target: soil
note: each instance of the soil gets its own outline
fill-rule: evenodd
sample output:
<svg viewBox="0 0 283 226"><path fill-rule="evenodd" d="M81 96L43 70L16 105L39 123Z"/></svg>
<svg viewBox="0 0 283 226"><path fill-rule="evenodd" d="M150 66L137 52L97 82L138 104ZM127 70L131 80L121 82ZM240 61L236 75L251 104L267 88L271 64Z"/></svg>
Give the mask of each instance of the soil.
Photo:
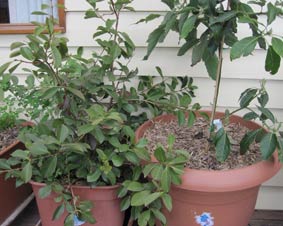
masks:
<svg viewBox="0 0 283 226"><path fill-rule="evenodd" d="M149 142L148 147L152 153L158 144L162 144L166 148L168 135L173 134L176 139L174 146L174 150L183 150L188 151L189 155L187 166L192 169L226 170L244 167L255 163L261 161L261 156L258 144L254 143L251 145L248 151L245 155L240 155L240 146L239 144L244 135L249 129L239 124L232 123L224 127L230 139L231 145L231 153L224 163L217 161L215 154L215 149L212 144L209 148L209 124L204 118L198 118L192 127L182 126L178 125L177 121L172 121L168 123L154 122L154 125L145 132L144 136Z"/></svg>
<svg viewBox="0 0 283 226"><path fill-rule="evenodd" d="M0 153L1 151L4 147L7 147L13 143L17 140L17 137L19 132L19 128L17 127L12 127L14 128L10 128L5 130L1 132L0 133Z"/></svg>

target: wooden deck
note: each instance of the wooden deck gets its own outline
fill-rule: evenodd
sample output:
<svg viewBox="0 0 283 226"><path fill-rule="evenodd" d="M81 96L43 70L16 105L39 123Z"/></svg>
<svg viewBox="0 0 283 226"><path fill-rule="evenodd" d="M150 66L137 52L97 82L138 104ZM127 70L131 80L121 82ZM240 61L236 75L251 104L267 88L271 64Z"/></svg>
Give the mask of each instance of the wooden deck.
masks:
<svg viewBox="0 0 283 226"><path fill-rule="evenodd" d="M249 226L283 226L283 211L273 211L265 210L267 211L260 210L256 210L250 223ZM28 206L17 218L10 226L40 226L40 220L37 209L36 202L33 200Z"/></svg>

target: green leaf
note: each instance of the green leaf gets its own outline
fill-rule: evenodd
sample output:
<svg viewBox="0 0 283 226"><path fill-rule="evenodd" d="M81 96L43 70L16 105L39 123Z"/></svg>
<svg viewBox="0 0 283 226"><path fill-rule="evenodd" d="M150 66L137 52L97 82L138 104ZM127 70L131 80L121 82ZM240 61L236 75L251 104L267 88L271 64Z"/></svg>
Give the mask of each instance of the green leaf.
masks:
<svg viewBox="0 0 283 226"><path fill-rule="evenodd" d="M144 205L146 197L148 197L150 195L150 191L146 190L145 191L141 191L134 194L131 199L131 205L134 206L140 206Z"/></svg>
<svg viewBox="0 0 283 226"><path fill-rule="evenodd" d="M250 145L254 142L258 132L260 131L256 130L253 130L255 131L250 131L246 133L244 137L242 139L240 143L240 152L242 155L246 153L249 148Z"/></svg>
<svg viewBox="0 0 283 226"><path fill-rule="evenodd" d="M160 17L162 15L158 14L151 14L146 17L136 22L135 24L138 24L144 22L146 23Z"/></svg>
<svg viewBox="0 0 283 226"><path fill-rule="evenodd" d="M29 47L21 47L20 50L21 55L25 58L31 61L33 61L35 58L33 54L33 53Z"/></svg>
<svg viewBox="0 0 283 226"><path fill-rule="evenodd" d="M218 23L223 23L230 20L236 16L237 14L237 12L235 11L228 11L221 14L222 15L217 15L217 17L211 17L209 25L210 25L210 26L215 24Z"/></svg>
<svg viewBox="0 0 283 226"><path fill-rule="evenodd" d="M281 57L283 57L283 41L281 39L274 37L272 39L272 47L275 52Z"/></svg>
<svg viewBox="0 0 283 226"><path fill-rule="evenodd" d="M123 198L120 204L120 210L123 211L127 210L130 206L131 202L131 198L132 197L128 196L124 198Z"/></svg>
<svg viewBox="0 0 283 226"><path fill-rule="evenodd" d="M135 181L131 181L131 182L127 184L126 188L130 191L139 192L139 191L143 191L144 189L144 188L143 184Z"/></svg>
<svg viewBox="0 0 283 226"><path fill-rule="evenodd" d="M65 141L69 134L69 128L67 126L63 125L60 127L59 134L59 139L60 143L63 143Z"/></svg>
<svg viewBox="0 0 283 226"><path fill-rule="evenodd" d="M192 57L192 62L191 66L193 66L197 64L199 62L200 62L203 57L205 51L208 45L208 40L206 39L203 40L201 39L199 44L194 46L193 48Z"/></svg>
<svg viewBox="0 0 283 226"><path fill-rule="evenodd" d="M7 70L11 63L12 62L8 62L6 63L2 65L1 64L0 71L0 75L1 75Z"/></svg>
<svg viewBox="0 0 283 226"><path fill-rule="evenodd" d="M53 215L52 220L56 220L60 218L64 212L65 208L65 206L63 202L62 204L57 207Z"/></svg>
<svg viewBox="0 0 283 226"><path fill-rule="evenodd" d="M0 159L0 170L3 170L1 169L6 170L12 169L11 168L9 164L8 164L6 159Z"/></svg>
<svg viewBox="0 0 283 226"><path fill-rule="evenodd" d="M157 147L154 151L154 155L156 159L160 162L162 162L162 163L166 161L166 155L164 149L161 147Z"/></svg>
<svg viewBox="0 0 283 226"><path fill-rule="evenodd" d="M241 95L240 100L240 104L241 108L243 108L248 107L251 102L256 96L258 90L256 89L248 89L244 91Z"/></svg>
<svg viewBox="0 0 283 226"><path fill-rule="evenodd" d="M101 175L101 171L99 170L97 170L93 173L88 175L87 178L87 182L92 183L93 182L97 182L97 181Z"/></svg>
<svg viewBox="0 0 283 226"><path fill-rule="evenodd" d="M186 120L185 115L183 111L178 111L177 113L178 123L180 126L185 124Z"/></svg>
<svg viewBox="0 0 283 226"><path fill-rule="evenodd" d="M218 58L215 54L212 56L209 54L205 55L208 56L203 59L204 60L207 71L210 77L214 80L216 79L218 66L219 62Z"/></svg>
<svg viewBox="0 0 283 226"><path fill-rule="evenodd" d="M65 88L76 96L83 100L84 102L85 100L85 98L83 94L80 90L69 87L67 87Z"/></svg>
<svg viewBox="0 0 283 226"><path fill-rule="evenodd" d="M162 195L162 200L164 205L168 211L172 211L172 199L170 195L165 193Z"/></svg>
<svg viewBox="0 0 283 226"><path fill-rule="evenodd" d="M86 134L94 130L95 126L94 126L90 124L86 124L81 126L78 128L78 136L81 136Z"/></svg>
<svg viewBox="0 0 283 226"><path fill-rule="evenodd" d="M165 193L161 192L156 192L154 193L153 193L149 195L146 196L144 202L145 206L148 206L149 205L160 197Z"/></svg>
<svg viewBox="0 0 283 226"><path fill-rule="evenodd" d="M169 192L171 183L171 176L169 172L169 169L166 167L164 171L162 173L161 179L160 183L161 181L161 185L162 189L166 192Z"/></svg>
<svg viewBox="0 0 283 226"><path fill-rule="evenodd" d="M265 160L267 160L271 157L275 150L277 145L277 142L276 135L272 133L267 133L263 138L260 143L260 149L262 154L262 158Z"/></svg>
<svg viewBox="0 0 283 226"><path fill-rule="evenodd" d="M47 148L44 144L37 142L36 142L32 144L29 149L31 153L33 156L37 156L49 154L49 152Z"/></svg>
<svg viewBox="0 0 283 226"><path fill-rule="evenodd" d="M143 138L141 139L140 139L136 145L137 148L145 148L146 147L148 143L147 139Z"/></svg>
<svg viewBox="0 0 283 226"><path fill-rule="evenodd" d="M177 55L179 56L183 56L185 53L199 42L197 39L193 39L186 42L186 43L181 46L179 50Z"/></svg>
<svg viewBox="0 0 283 226"><path fill-rule="evenodd" d="M151 209L154 214L155 217L161 221L163 225L166 225L166 218L162 212L161 212L157 209Z"/></svg>
<svg viewBox="0 0 283 226"><path fill-rule="evenodd" d="M41 98L42 98L47 100L51 98L58 92L59 88L57 87L50 87L52 88L45 89L43 95L42 93Z"/></svg>
<svg viewBox="0 0 283 226"><path fill-rule="evenodd" d="M277 12L278 11L276 7L271 3L268 3L267 6L268 9L267 14L267 22L269 26L276 18Z"/></svg>
<svg viewBox="0 0 283 226"><path fill-rule="evenodd" d="M169 134L168 138L167 139L167 144L168 142L169 149L172 149L176 139L174 135L173 134Z"/></svg>
<svg viewBox="0 0 283 226"><path fill-rule="evenodd" d="M223 128L221 128L217 133L218 139L216 141L216 157L218 161L223 162L226 160L229 154L231 149L230 146L230 142L228 136Z"/></svg>
<svg viewBox="0 0 283 226"><path fill-rule="evenodd" d="M162 0L160 1L164 3L171 9L175 8L174 7L174 1L170 0Z"/></svg>
<svg viewBox="0 0 283 226"><path fill-rule="evenodd" d="M230 56L231 60L233 60L241 57L242 56L246 56L250 55L255 48L258 40L258 37L250 36L252 37L247 37L235 43L232 47L230 52Z"/></svg>
<svg viewBox="0 0 283 226"><path fill-rule="evenodd" d="M51 45L51 50L54 63L53 61L53 63L55 68L59 68L60 67L62 62L62 58L60 52L56 46L55 45Z"/></svg>
<svg viewBox="0 0 283 226"><path fill-rule="evenodd" d="M154 163L150 163L146 165L145 165L143 169L143 173L145 177L149 176L147 175L150 174L151 170L152 171L156 164Z"/></svg>
<svg viewBox="0 0 283 226"><path fill-rule="evenodd" d="M196 116L194 112L193 111L189 111L188 120L188 127L194 126L193 125L195 121L196 117Z"/></svg>
<svg viewBox="0 0 283 226"><path fill-rule="evenodd" d="M112 159L113 165L117 167L118 167L122 166L124 162L124 158L123 158L120 156L116 154L112 157Z"/></svg>
<svg viewBox="0 0 283 226"><path fill-rule="evenodd" d="M22 42L15 42L10 45L10 49L11 51L24 45L26 44Z"/></svg>
<svg viewBox="0 0 283 226"><path fill-rule="evenodd" d="M148 38L147 42L148 44L146 57L145 55L144 60L147 60L155 47L156 47L157 44L161 38L165 31L164 32L165 25L161 25L151 33Z"/></svg>
<svg viewBox="0 0 283 226"><path fill-rule="evenodd" d="M53 176L54 172L56 171L57 161L57 156L54 156L49 158L43 163L42 170L43 176L47 178Z"/></svg>
<svg viewBox="0 0 283 226"><path fill-rule="evenodd" d="M102 130L97 126L96 126L93 132L94 135L97 141L101 144L105 141L105 137Z"/></svg>
<svg viewBox="0 0 283 226"><path fill-rule="evenodd" d="M148 220L149 222L151 211L149 210L147 210L143 212L139 215L138 220L138 225L141 226L147 226L148 224Z"/></svg>
<svg viewBox="0 0 283 226"><path fill-rule="evenodd" d="M52 186L51 185L47 185L45 186L41 188L40 188L38 193L40 198L43 199L47 197L51 194L52 190Z"/></svg>
<svg viewBox="0 0 283 226"><path fill-rule="evenodd" d="M28 159L28 152L26 151L21 150L17 150L15 151L10 155L13 157L23 159Z"/></svg>
<svg viewBox="0 0 283 226"><path fill-rule="evenodd" d="M145 148L135 148L134 150L138 157L143 160L150 161L151 157L150 159L150 155L147 149Z"/></svg>
<svg viewBox="0 0 283 226"><path fill-rule="evenodd" d="M193 16L188 17L185 22L182 28L180 36L182 38L186 38L188 35L194 28L197 18L197 16L195 15L191 15Z"/></svg>
<svg viewBox="0 0 283 226"><path fill-rule="evenodd" d="M27 183L31 180L32 176L32 166L30 162L28 162L24 167L22 171L21 172L21 177L24 182Z"/></svg>
<svg viewBox="0 0 283 226"><path fill-rule="evenodd" d="M151 177L152 175L153 179L158 180L160 180L162 175L163 170L163 166L161 165L155 164L154 167L151 172Z"/></svg>
<svg viewBox="0 0 283 226"><path fill-rule="evenodd" d="M272 46L269 46L268 51L266 56L265 65L265 70L273 75L277 73L279 69L281 61L281 59L279 55L274 50Z"/></svg>
<svg viewBox="0 0 283 226"><path fill-rule="evenodd" d="M270 120L271 120L274 124L276 120L273 114L269 109L261 107L257 107L260 111L266 118Z"/></svg>

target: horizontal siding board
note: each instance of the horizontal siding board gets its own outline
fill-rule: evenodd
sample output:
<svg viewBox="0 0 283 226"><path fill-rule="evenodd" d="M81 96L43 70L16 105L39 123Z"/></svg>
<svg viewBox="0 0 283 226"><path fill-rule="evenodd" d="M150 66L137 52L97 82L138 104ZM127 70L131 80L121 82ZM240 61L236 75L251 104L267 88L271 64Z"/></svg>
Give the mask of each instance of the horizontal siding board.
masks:
<svg viewBox="0 0 283 226"><path fill-rule="evenodd" d="M142 0L144 1L138 0L134 0L131 6L135 8L136 11L165 11L169 8L159 0ZM65 0L65 6L68 12L69 11L84 11L90 8L92 7L87 3L84 1L80 2L80 4L78 4L78 0ZM97 6L99 9L104 10L109 10L107 3L105 3L106 1L103 2L99 3L98 2Z"/></svg>
<svg viewBox="0 0 283 226"><path fill-rule="evenodd" d="M148 60L144 62L143 58L146 53L146 48L137 48L133 58L129 65L132 68L138 68L141 75L158 75L155 68L157 66L161 67L165 76L187 76L203 78L207 78L208 76L204 64L200 63L192 68L190 65L190 54L180 57L177 56L177 48L157 48L152 54ZM257 81L262 79L278 81L279 82L283 81L283 65L281 66L277 75L271 75L264 70L265 52L258 50L251 56L232 61L229 60L229 52L225 51L224 55L223 72L223 77L229 79L241 79L243 83L247 80L255 80ZM0 64L7 62L9 59L10 50L6 47L2 47L0 50ZM90 56L93 51L99 52L99 49L95 47L86 47L84 52L86 57ZM71 47L70 50L75 53L76 47Z"/></svg>

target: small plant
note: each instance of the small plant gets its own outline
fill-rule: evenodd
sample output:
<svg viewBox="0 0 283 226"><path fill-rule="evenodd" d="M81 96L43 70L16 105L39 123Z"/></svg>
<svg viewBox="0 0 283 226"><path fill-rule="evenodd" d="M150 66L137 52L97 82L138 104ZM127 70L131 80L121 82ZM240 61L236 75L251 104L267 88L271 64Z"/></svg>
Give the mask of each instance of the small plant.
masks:
<svg viewBox="0 0 283 226"><path fill-rule="evenodd" d="M97 9L97 0L87 0L92 8L86 12L86 18L95 18L104 23L97 28L93 36L100 47L101 51L93 52L91 58L84 58L83 53L83 48L79 47L75 53L71 53L68 48L68 39L58 35L54 29L55 20L52 16L47 18L45 24L36 23L35 33L27 36L27 41L13 43L11 56L15 60L0 66L0 75L8 77L7 81L13 83L6 91L13 91L15 98L25 99L25 104L30 105L35 104L27 97L37 97L36 103L39 107L39 111L44 111L44 117L39 117L38 123L30 130L20 134L20 140L24 142L27 150L18 150L14 152L9 160L0 160L1 173L6 173L6 177L16 177L18 186L31 180L47 184L38 193L43 198L55 193L58 206L54 213L53 219L58 219L67 210L64 226L73 225L76 219L95 224L95 220L91 213L93 204L88 200L83 200L72 192L72 186L79 184L95 187L122 184L119 194L123 199L120 209L125 210L132 206L130 226L134 221L138 221L140 225L153 224L156 218L165 224L165 217L160 211L163 203L170 211L171 207L171 200L168 193L171 182L176 184L180 183L180 176L182 172L184 157L178 157L172 152L165 152L161 146L155 152L155 157L161 161L155 164L149 163L150 155L145 148L146 144L143 140L136 144L134 140L134 129L148 119L150 113L156 115L164 111L175 112L182 117L182 113L188 110L187 104L191 104L195 88L192 79L184 78L178 78L168 79L163 77L161 69L156 68L161 77L161 81L157 82L150 77L137 78L138 70L129 68L127 63L131 60L135 47L134 43L126 33L119 30L120 14L122 10L133 10L129 5L131 1L109 0L109 7L112 15L104 15ZM19 65L25 65L24 70L29 73L25 86L13 81L16 79L13 73ZM135 80L139 82L137 87L129 85ZM193 109L198 110L200 105L194 104ZM172 137L168 144L172 146ZM148 114L142 111L147 108Z"/></svg>
<svg viewBox="0 0 283 226"><path fill-rule="evenodd" d="M169 8L161 24L149 35L148 41L148 50L145 58L146 60L159 42L163 42L170 30L178 33L181 46L178 52L179 57L192 50L191 66L203 62L211 79L215 81L215 89L210 120L210 135L211 145L215 145L216 150L216 154L218 161L225 161L230 152L230 141L226 132L223 128L215 132L215 127L214 122L222 74L223 51L228 47L230 50L230 59L233 60L251 55L257 46L267 51L265 63L265 70L271 74L276 74L280 66L281 58L283 55L282 49L283 43L282 37L273 33L272 26L274 21L283 14L282 1L276 1L272 2L263 0L250 1L247 3L243 1L235 0L208 1L162 0ZM242 93L239 100L241 106L232 112L226 111L226 115L223 121L227 123L230 115L244 109L248 111L243 117L248 120L260 120L262 124L269 132L263 132L263 130L258 130L247 133L241 142L241 153L244 154L248 149L249 145L255 141L260 142L260 148L263 159L269 159L277 148L282 161L283 152L282 139L279 133L281 125L274 116L267 106L269 96L265 88L265 82L262 83L260 88L249 88ZM251 34L247 37L239 39L238 34L240 24L249 28ZM160 15L153 14L142 20L147 22L160 16ZM252 101L257 101L256 111L250 107ZM195 118L195 113L190 111L189 116L190 120ZM265 22L260 19L262 15L266 16Z"/></svg>

